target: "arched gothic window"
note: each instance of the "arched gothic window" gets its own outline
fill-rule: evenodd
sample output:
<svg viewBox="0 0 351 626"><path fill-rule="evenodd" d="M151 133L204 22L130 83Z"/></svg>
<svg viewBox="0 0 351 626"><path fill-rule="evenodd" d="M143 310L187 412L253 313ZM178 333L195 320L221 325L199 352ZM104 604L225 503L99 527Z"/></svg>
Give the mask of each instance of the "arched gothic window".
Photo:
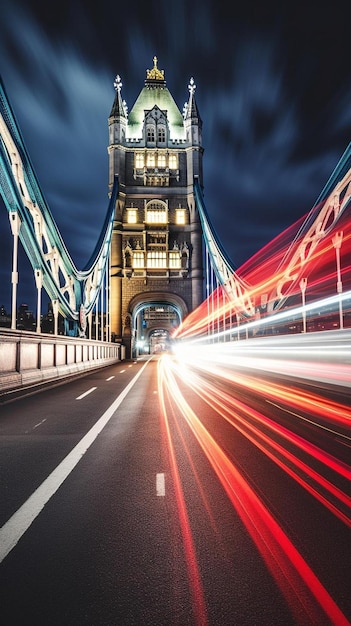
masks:
<svg viewBox="0 0 351 626"><path fill-rule="evenodd" d="M146 130L146 138L147 142L155 143L155 128L152 126L148 126Z"/></svg>
<svg viewBox="0 0 351 626"><path fill-rule="evenodd" d="M148 223L163 224L167 223L167 207L165 203L153 201L147 204L146 209L146 222Z"/></svg>
<svg viewBox="0 0 351 626"><path fill-rule="evenodd" d="M163 126L159 126L158 129L158 142L160 143L164 143L166 140L166 136L165 127Z"/></svg>

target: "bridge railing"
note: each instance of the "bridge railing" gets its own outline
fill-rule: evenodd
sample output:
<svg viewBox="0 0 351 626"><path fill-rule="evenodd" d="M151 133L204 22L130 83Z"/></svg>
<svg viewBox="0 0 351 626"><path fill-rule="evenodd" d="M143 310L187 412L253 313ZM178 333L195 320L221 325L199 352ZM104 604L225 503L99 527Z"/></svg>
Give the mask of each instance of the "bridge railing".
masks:
<svg viewBox="0 0 351 626"><path fill-rule="evenodd" d="M11 397L12 392L29 387L33 387L49 381L60 381L69 377L124 360L125 356L125 347L119 344L65 336L51 335L40 335L34 332L13 330L2 328L0 332L0 402Z"/></svg>

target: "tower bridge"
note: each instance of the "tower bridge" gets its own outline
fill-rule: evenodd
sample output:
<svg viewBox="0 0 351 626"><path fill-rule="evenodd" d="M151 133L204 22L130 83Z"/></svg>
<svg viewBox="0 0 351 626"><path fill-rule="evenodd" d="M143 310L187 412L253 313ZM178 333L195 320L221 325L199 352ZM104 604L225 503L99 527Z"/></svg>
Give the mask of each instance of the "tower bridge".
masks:
<svg viewBox="0 0 351 626"><path fill-rule="evenodd" d="M314 205L297 230L290 230L288 240L282 236L278 251L255 257L251 267L244 272L233 267L216 234L204 201L202 122L195 95L196 87L193 77L188 83L188 98L181 112L167 86L165 75L154 56L152 69L147 70L144 84L130 111L122 96L122 79L117 75L114 83L115 95L108 121L108 153L109 159L108 190L109 198L106 214L94 252L84 268L79 270L73 262L42 192L3 83L0 87L1 162L0 167L1 194L8 212L13 244L11 332L17 329L18 242L22 244L33 269L37 292L36 333L41 334L41 311L42 289L48 294L53 312L53 336L59 335L59 320L63 321L64 336L123 346L123 354L128 358L152 350L156 344L166 345L170 337L205 336L219 341L239 339L266 332L304 332L324 329L311 326L311 320L321 316L321 307L310 308L309 320L306 313L306 289L311 302L326 299L326 317L334 322L340 330L348 322L351 263L349 259L351 232L349 214L351 191L351 143L347 148ZM341 248L342 244L346 261L342 265ZM336 292L336 302L329 299Z"/></svg>
<svg viewBox="0 0 351 626"><path fill-rule="evenodd" d="M202 123L195 97L195 82L190 79L188 100L182 113L172 98L156 59L130 112L122 97L122 80L116 76L116 93L109 119L109 168L107 209L93 255L82 270L74 264L43 195L3 85L0 89L0 189L9 218L8 238L13 241L9 327L0 329L0 402L1 506L0 552L3 624L233 624L254 624L261 613L266 624L329 624L350 626L349 551L350 525L351 290L350 145L346 150L310 212L241 267L234 269L213 227L204 199ZM18 245L22 245L33 269L37 294L36 329L22 330L25 308L18 317ZM50 299L53 320L46 333L41 312L43 289ZM148 357L167 350L170 337L173 342L171 355ZM30 393L31 397L8 404ZM45 393L33 393L45 385Z"/></svg>

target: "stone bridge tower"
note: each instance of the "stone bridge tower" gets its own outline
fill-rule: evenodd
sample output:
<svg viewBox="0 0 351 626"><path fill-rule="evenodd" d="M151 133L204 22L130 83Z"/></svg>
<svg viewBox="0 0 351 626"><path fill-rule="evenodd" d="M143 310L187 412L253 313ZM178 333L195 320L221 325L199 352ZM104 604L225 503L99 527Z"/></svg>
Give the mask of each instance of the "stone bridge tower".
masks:
<svg viewBox="0 0 351 626"><path fill-rule="evenodd" d="M203 265L201 225L194 198L194 178L198 177L201 186L203 177L202 164L202 123L195 100L195 86L193 78L189 84L189 98L182 115L167 87L163 70L158 69L155 56L153 69L147 70L145 84L129 114L121 95L122 80L117 76L115 82L116 94L109 120L109 188L111 192L115 175L119 180L119 192L116 204L111 256L111 328L114 338L127 346L127 356L156 351L165 347L173 328L179 324L185 316L203 301Z"/></svg>

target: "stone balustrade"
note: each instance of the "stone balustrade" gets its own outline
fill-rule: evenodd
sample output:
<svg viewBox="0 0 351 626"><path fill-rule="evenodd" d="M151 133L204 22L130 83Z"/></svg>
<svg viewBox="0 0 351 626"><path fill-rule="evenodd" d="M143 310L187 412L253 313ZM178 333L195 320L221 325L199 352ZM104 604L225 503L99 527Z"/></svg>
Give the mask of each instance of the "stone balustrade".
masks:
<svg viewBox="0 0 351 626"><path fill-rule="evenodd" d="M125 347L118 343L110 343L86 339L63 336L39 334L27 331L18 331L2 328L0 332L0 400L11 396L11 392L51 381L60 380L101 367L106 366L125 359Z"/></svg>

